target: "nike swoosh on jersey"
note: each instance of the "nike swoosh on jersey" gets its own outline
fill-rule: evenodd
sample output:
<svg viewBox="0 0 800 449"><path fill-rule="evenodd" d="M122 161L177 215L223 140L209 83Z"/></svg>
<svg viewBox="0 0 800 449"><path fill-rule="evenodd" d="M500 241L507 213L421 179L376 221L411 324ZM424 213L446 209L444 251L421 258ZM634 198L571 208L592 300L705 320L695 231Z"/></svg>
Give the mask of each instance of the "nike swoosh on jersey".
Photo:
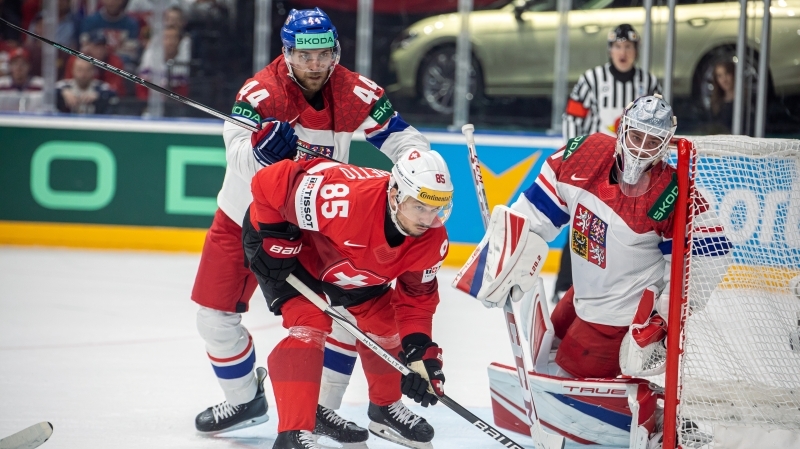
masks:
<svg viewBox="0 0 800 449"><path fill-rule="evenodd" d="M366 247L366 245L364 245L352 243L348 240L347 239L344 243L344 245L354 247Z"/></svg>
<svg viewBox="0 0 800 449"><path fill-rule="evenodd" d="M587 178L578 178L574 175L576 174L572 174L570 179L573 181L585 181L589 179Z"/></svg>

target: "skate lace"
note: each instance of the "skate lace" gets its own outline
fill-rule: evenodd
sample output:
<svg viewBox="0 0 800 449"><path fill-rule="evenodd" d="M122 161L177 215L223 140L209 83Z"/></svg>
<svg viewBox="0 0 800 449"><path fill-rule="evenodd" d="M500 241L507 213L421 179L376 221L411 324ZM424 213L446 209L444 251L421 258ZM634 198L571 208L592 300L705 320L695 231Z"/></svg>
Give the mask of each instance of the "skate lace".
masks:
<svg viewBox="0 0 800 449"><path fill-rule="evenodd" d="M310 431L302 430L298 434L298 440L305 448L310 449L321 449L321 446L317 445L313 434Z"/></svg>
<svg viewBox="0 0 800 449"><path fill-rule="evenodd" d="M232 406L226 401L223 402L212 407L212 413L216 422L234 415L238 411L239 406Z"/></svg>
<svg viewBox="0 0 800 449"><path fill-rule="evenodd" d="M337 415L334 410L323 407L321 407L323 410L323 414L322 412L323 417L327 419L334 427L344 427L348 422Z"/></svg>
<svg viewBox="0 0 800 449"><path fill-rule="evenodd" d="M397 401L389 406L388 409L391 415L398 421L403 424L408 425L409 428L413 428L421 419L421 417L415 414L410 410L406 408L402 401Z"/></svg>

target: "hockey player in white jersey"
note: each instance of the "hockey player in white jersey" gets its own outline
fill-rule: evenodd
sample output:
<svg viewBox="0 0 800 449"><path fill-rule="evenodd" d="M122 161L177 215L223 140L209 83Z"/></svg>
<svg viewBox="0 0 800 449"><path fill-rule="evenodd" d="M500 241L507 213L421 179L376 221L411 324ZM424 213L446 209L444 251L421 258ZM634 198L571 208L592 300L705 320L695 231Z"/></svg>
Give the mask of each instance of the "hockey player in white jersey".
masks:
<svg viewBox="0 0 800 449"><path fill-rule="evenodd" d="M261 130L255 134L226 121L223 132L226 149L227 167L223 184L217 199L219 206L205 241L191 299L200 306L197 316L197 328L206 345L207 354L225 396L225 401L200 413L195 420L197 431L210 434L256 425L267 420L267 405L262 384L267 374L263 367L256 369L255 343L241 321L257 285L256 278L245 265L241 239L241 223L252 200L250 181L262 167L297 155L297 145L347 163L352 137L357 132L363 132L367 141L394 162L408 148L430 149L427 139L402 119L393 109L382 88L367 78L338 65L340 49L336 27L321 9L291 10L280 32L284 52L245 82L234 100L233 116ZM355 338L336 324L325 344L325 357L315 433L326 435L340 442L361 442L368 438L367 430L341 418L336 413L356 361Z"/></svg>
<svg viewBox="0 0 800 449"><path fill-rule="evenodd" d="M580 78L570 94L563 118L563 133L565 140L598 132L616 136L618 126L625 107L639 97L661 93L662 87L654 75L636 66L640 36L630 24L621 24L609 33L607 38L609 62L587 70ZM565 246L561 261L561 265L556 283L556 293L560 298L572 284L572 274L569 256L568 246Z"/></svg>
<svg viewBox="0 0 800 449"><path fill-rule="evenodd" d="M527 219L529 231L548 241L553 240L564 226L569 226L569 248L575 277L573 286L552 311L552 328L560 341L555 358L557 371L546 374L572 379L654 375L664 371L664 343L667 315L674 203L667 199L677 192L675 169L665 161L676 124L672 109L659 95L639 98L625 109L616 138L600 133L570 139L566 146L548 158L535 182L522 193L510 209ZM713 212L702 200L694 209L699 214L708 216L708 222L717 224L694 230L695 248L700 261L729 256L731 245ZM584 421L572 409L573 416L564 421L560 433L587 439L583 430L601 428L602 418L587 415ZM486 305L502 307L508 296L508 291L489 292L484 290L475 295ZM639 416L641 426L657 440L653 402L639 411L651 416ZM518 279L506 282L489 272L487 262L482 284L525 287L532 283ZM707 282L719 282L722 275L710 272ZM705 306L703 299L688 305L695 311ZM598 444L608 444L602 432L596 432ZM512 268L503 268L502 273L520 273ZM461 272L476 271L468 264ZM467 277L478 279L482 274L476 273ZM493 237L487 232L488 248Z"/></svg>

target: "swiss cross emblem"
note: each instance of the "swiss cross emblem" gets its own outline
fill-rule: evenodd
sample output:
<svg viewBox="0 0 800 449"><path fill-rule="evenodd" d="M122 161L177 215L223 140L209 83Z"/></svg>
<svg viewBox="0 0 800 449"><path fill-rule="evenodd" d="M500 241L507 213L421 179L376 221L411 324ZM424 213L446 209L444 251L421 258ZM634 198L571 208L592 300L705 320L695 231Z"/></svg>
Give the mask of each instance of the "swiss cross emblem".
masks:
<svg viewBox="0 0 800 449"><path fill-rule="evenodd" d="M411 152L408 158L408 160L412 160L416 159L420 157L420 155L418 151L415 150Z"/></svg>
<svg viewBox="0 0 800 449"><path fill-rule="evenodd" d="M344 289L350 289L387 284L389 279L385 278L367 270L358 269L353 266L349 260L343 260L336 263L322 273L321 281L336 285Z"/></svg>
<svg viewBox="0 0 800 449"><path fill-rule="evenodd" d="M604 269L606 266L606 237L608 225L591 211L581 204L579 204L572 221L571 244L571 248L574 253L590 262L595 264Z"/></svg>

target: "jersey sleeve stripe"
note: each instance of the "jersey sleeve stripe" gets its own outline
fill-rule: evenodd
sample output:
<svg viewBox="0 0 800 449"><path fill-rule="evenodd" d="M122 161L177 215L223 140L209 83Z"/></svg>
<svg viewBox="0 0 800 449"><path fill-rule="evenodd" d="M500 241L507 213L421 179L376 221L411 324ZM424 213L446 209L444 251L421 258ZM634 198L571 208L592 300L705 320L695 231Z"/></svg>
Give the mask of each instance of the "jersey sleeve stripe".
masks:
<svg viewBox="0 0 800 449"><path fill-rule="evenodd" d="M380 149L388 137L393 133L402 132L410 126L396 113L389 120L382 125L376 126L365 131L366 136L366 140L377 148Z"/></svg>
<svg viewBox="0 0 800 449"><path fill-rule="evenodd" d="M557 205L538 183L535 182L527 189L522 193L525 197L533 206L547 217L555 227L561 227L569 221L570 217L562 208Z"/></svg>
<svg viewBox="0 0 800 449"><path fill-rule="evenodd" d="M562 206L566 206L566 202L565 202L559 197L552 184L546 180L544 176L541 173L537 178L536 182L539 182L550 191L553 197L558 200L558 201Z"/></svg>

